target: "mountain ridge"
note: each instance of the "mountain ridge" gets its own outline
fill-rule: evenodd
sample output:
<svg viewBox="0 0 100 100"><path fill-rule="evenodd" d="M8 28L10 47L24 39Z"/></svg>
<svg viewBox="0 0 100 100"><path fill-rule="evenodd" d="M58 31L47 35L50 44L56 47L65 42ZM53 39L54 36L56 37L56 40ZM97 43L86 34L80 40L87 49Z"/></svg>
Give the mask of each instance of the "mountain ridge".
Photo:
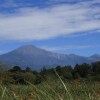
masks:
<svg viewBox="0 0 100 100"><path fill-rule="evenodd" d="M64 65L68 65L75 66L76 64L87 63L91 63L96 61L100 61L100 55L98 54L93 55L89 57L80 56L75 54L65 54L53 53L49 51L47 51L43 49L41 49L32 45L26 45L22 46L12 51L2 55L0 55L0 61L4 62L4 63L9 65L12 66L18 65L23 67L23 68L27 66L30 66L32 69L39 70L42 68L43 68L43 66L51 67L59 65L64 66Z"/></svg>

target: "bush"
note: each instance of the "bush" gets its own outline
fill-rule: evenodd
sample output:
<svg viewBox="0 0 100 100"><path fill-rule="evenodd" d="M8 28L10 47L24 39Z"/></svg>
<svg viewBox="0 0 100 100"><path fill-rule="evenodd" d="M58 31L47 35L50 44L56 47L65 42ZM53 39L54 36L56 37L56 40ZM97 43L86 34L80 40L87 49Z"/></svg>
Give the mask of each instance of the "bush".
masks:
<svg viewBox="0 0 100 100"><path fill-rule="evenodd" d="M17 84L27 84L26 80L27 81L33 83L34 83L36 76L31 73L27 72L25 73L18 72L14 73L10 73L12 74L10 76L14 79L14 83Z"/></svg>
<svg viewBox="0 0 100 100"><path fill-rule="evenodd" d="M9 73L5 72L4 73L0 73L0 83L2 84L6 84L4 85L10 84L14 82L13 78L9 76Z"/></svg>

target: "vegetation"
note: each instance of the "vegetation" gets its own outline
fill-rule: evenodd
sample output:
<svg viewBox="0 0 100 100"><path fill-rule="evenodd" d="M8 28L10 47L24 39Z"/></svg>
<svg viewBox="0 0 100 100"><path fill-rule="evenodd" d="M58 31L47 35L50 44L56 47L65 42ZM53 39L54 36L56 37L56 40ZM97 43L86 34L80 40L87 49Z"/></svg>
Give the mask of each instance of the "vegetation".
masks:
<svg viewBox="0 0 100 100"><path fill-rule="evenodd" d="M71 66L67 66L61 67L63 66L58 66L54 68L46 69L45 67L39 72L31 70L28 66L25 70L21 69L21 67L17 66L15 66L11 69L7 71L0 72L0 100L100 100L100 62L96 62L91 64L86 64L86 63L78 65L78 63L73 69Z"/></svg>

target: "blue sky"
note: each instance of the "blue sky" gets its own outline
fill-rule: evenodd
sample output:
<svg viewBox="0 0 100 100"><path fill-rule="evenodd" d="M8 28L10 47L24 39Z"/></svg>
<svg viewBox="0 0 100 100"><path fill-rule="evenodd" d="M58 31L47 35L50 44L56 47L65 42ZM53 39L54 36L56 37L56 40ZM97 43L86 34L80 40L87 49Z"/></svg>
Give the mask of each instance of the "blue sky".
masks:
<svg viewBox="0 0 100 100"><path fill-rule="evenodd" d="M20 46L25 45L34 45L41 48L54 52L68 54L76 54L84 56L89 56L95 54L100 54L100 0L0 0L0 54L2 54L10 51Z"/></svg>

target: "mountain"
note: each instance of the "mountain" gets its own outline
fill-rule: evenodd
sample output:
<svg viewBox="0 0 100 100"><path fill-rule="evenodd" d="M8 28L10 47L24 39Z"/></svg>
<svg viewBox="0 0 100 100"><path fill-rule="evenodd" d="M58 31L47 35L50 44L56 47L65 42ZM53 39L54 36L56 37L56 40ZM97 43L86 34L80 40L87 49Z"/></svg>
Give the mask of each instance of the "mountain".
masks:
<svg viewBox="0 0 100 100"><path fill-rule="evenodd" d="M99 54L95 54L91 56L90 55L90 59L94 61L100 61L100 55Z"/></svg>
<svg viewBox="0 0 100 100"><path fill-rule="evenodd" d="M97 55L97 54L90 57L85 57L73 54L68 55L66 54L62 54L54 53L41 49L31 45L25 45L27 46L23 46L16 49L8 53L1 55L0 56L0 61L4 62L4 63L9 65L12 66L18 65L23 67L23 68L27 66L28 66L35 70L39 70L45 66L50 67L56 66L58 65L62 65L62 66L66 65L70 65L75 66L77 64L86 63L84 62L89 63L96 61L100 61L100 55Z"/></svg>

